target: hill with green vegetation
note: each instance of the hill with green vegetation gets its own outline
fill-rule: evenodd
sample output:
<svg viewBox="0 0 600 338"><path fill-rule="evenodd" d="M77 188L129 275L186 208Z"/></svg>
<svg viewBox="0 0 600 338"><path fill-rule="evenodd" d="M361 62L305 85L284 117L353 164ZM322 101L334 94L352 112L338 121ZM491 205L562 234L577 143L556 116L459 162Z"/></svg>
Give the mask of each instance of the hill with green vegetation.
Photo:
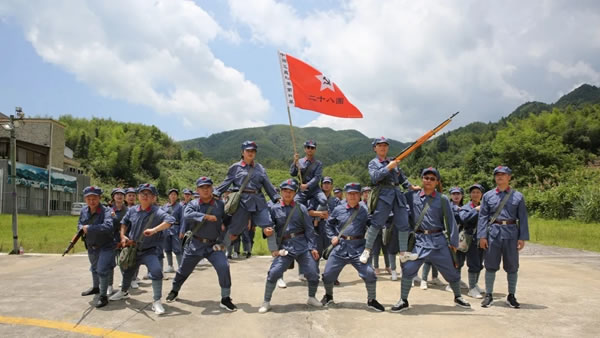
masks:
<svg viewBox="0 0 600 338"><path fill-rule="evenodd" d="M444 188L456 185L467 187L476 181L489 188L494 186L492 171L496 165L509 165L513 170L513 185L525 193L529 209L544 217L559 218L575 217L585 221L600 221L600 170L590 163L600 163L600 87L583 85L552 103L528 102L497 122L475 122L442 134L426 143L402 162L401 166L415 184L419 184L418 176L422 168L432 166L439 168L442 174ZM66 125L66 142L92 177L94 183L109 189L115 186L134 186L143 182L156 183L161 193L172 187L180 188L191 187L197 177L204 175L211 176L216 183L222 181L230 164L239 159L241 142L248 139L256 141L259 147L258 161L265 166L274 185L286 178L293 151L288 125L277 125L228 131L197 139L175 142L156 127L101 119L88 120L64 116L59 120ZM310 138L318 142L318 156L325 164L324 175L334 177L336 187L353 180L369 185L367 163L373 156L369 138L355 130L334 131L330 128L294 128L300 152L303 141ZM406 145L392 140L390 156L400 152Z"/></svg>
<svg viewBox="0 0 600 338"><path fill-rule="evenodd" d="M290 134L290 128L286 125L270 125L270 126L241 129L222 132L206 137L193 139L180 142L181 146L186 150L194 149L200 151L204 156L215 160L219 162L230 163L239 159L241 143L246 140L254 140L258 145L258 160L268 167L284 167L289 166L293 158L293 146ZM336 131L330 128L309 127L305 128L293 127L299 154L303 154L302 145L305 141L310 139L317 142L317 157L327 166L357 156L372 155L371 139L356 130L348 130ZM407 144L392 140L390 145L392 151L400 152Z"/></svg>

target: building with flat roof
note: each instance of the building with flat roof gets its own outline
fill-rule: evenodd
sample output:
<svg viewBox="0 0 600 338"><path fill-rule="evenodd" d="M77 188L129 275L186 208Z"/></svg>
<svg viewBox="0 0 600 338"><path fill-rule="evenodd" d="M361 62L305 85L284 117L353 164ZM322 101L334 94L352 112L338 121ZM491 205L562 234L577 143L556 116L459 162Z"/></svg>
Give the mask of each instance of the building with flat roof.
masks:
<svg viewBox="0 0 600 338"><path fill-rule="evenodd" d="M16 157L18 209L19 213L46 215L70 214L71 203L83 200L82 189L90 184L90 178L85 175L78 162L73 159L73 151L65 146L65 125L52 119L40 118L27 118L19 122L20 126L16 130ZM10 153L10 131L0 127L0 213L11 213L13 206L12 189L10 177L11 168ZM0 124L5 124L9 122L9 118L4 115L0 114Z"/></svg>

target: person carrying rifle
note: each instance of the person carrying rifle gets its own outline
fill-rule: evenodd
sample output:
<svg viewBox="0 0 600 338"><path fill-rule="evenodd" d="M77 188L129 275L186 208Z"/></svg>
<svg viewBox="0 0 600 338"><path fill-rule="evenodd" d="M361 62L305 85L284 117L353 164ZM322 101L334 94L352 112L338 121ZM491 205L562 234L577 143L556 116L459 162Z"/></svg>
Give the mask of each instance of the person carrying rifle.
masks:
<svg viewBox="0 0 600 338"><path fill-rule="evenodd" d="M366 240L365 249L360 258L361 262L367 263L376 240L382 241L379 233L386 223L391 211L393 213L393 225L398 231L398 240L406 242L409 233L398 230L402 227L407 227L408 223L408 209L405 197L398 185L402 185L404 189L414 190L420 188L411 184L408 180L402 169L398 167L398 161L387 157L389 149L389 142L384 136L373 140L372 146L377 156L369 162L368 166L371 182L376 186L376 191L371 193L375 193L376 203L374 210L369 210L372 214L371 225L367 233ZM407 261L417 259L416 255L401 250L399 256L402 263Z"/></svg>
<svg viewBox="0 0 600 338"><path fill-rule="evenodd" d="M358 271L359 277L364 280L367 291L367 307L381 313L385 309L376 299L376 284L377 278L371 265L360 262L359 258L364 249L365 242L364 237L367 229L368 217L368 212L366 207L360 203L361 184L357 183L347 183L344 188L346 195L346 203L337 206L329 216L326 225L326 232L331 244L332 249L326 264L323 276L323 282L325 290L321 303L325 306L333 303L333 289L334 283L345 266L350 264Z"/></svg>
<svg viewBox="0 0 600 338"><path fill-rule="evenodd" d="M473 184L468 189L470 196L470 202L462 206L460 210L460 216L467 235L472 236L472 240L465 255L468 268L468 277L469 287L468 296L479 299L483 298L481 294L485 292L478 285L480 273L483 268L483 259L485 251L479 247L479 244L476 238L477 229L482 196L485 191L484 187L479 184ZM464 264L463 260L460 265Z"/></svg>
<svg viewBox="0 0 600 338"><path fill-rule="evenodd" d="M410 221L412 229L407 224L401 227L400 232L414 231L414 246L411 253L418 255L418 259L405 262L402 266L401 297L397 304L391 308L391 312L400 312L408 309L409 304L407 299L412 285L412 281L422 264L427 261L432 263L449 283L454 295L454 305L464 308L470 308L470 304L463 299L460 292L460 275L457 269L453 252L458 245L458 230L451 206L448 198L435 190L440 180L440 173L434 168L430 167L423 170L421 174L423 189L406 193L407 201L410 208ZM400 251L407 251L409 242L404 240L399 242Z"/></svg>
<svg viewBox="0 0 600 338"><path fill-rule="evenodd" d="M203 176L196 181L197 191L201 197L188 203L184 211L185 227L181 229L181 233L189 237L185 240L182 262L174 278L171 290L166 299L168 303L176 300L182 286L199 262L205 258L212 264L217 273L219 284L221 288L221 298L220 307L228 311L236 311L237 307L232 302L230 297L231 285L230 267L224 252L225 248L222 244L224 233L221 227L223 223L224 209L224 204L222 200L213 198L213 181L208 177Z"/></svg>
<svg viewBox="0 0 600 338"><path fill-rule="evenodd" d="M267 313L271 308L270 302L277 282L292 263L296 261L303 272L308 282L308 295L307 304L316 307L322 307L321 303L315 298L319 282L319 274L318 263L319 255L317 248L315 230L306 207L302 204L294 201L298 185L295 179L287 179L280 184L282 198L280 203L276 203L270 208L271 216L275 223L274 228L266 232L267 240L273 243L269 247L274 258L267 275L265 286L264 301L259 309L259 313Z"/></svg>
<svg viewBox="0 0 600 338"><path fill-rule="evenodd" d="M163 274L159 259L162 240L161 231L170 227L175 221L174 217L165 212L153 203L157 194L157 190L152 184L146 183L139 186L137 191L140 204L129 209L123 219L121 225L120 235L122 247L133 246L136 248L135 253L136 256L134 265L124 271L121 290L116 293L109 298L112 302L129 298L128 291L135 273L140 265L145 265L149 271L150 279L152 280L153 298L152 310L158 315L162 315L165 311L160 300L162 295L162 282Z"/></svg>
<svg viewBox="0 0 600 338"><path fill-rule="evenodd" d="M88 186L83 191L84 199L87 204L81 211L78 223L78 231L83 230L85 244L88 251L88 256L90 263L90 269L92 276L93 286L80 295L85 296L95 294L100 294L93 306L99 308L108 304L107 292L109 275L115 267L114 249L116 244L113 235L113 220L111 216L111 209L104 206L100 203L100 197L102 194L102 189L94 186Z"/></svg>
<svg viewBox="0 0 600 338"><path fill-rule="evenodd" d="M485 276L486 294L480 306L486 308L492 305L493 299L492 293L496 273L499 269L500 262L502 259L504 269L507 273L508 293L506 304L513 308L521 308L515 297L519 264L519 251L525 247L525 240L529 240L528 217L524 197L521 193L511 188L509 184L511 179L512 171L508 166L497 166L493 172L497 188L485 193L481 203L477 232L480 247L485 250L484 262L486 270Z"/></svg>

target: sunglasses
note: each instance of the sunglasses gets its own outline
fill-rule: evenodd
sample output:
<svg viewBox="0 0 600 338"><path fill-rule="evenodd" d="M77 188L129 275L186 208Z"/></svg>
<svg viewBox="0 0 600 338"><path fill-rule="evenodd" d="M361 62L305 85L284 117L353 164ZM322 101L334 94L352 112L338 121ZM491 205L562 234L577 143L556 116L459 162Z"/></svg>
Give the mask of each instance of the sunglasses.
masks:
<svg viewBox="0 0 600 338"><path fill-rule="evenodd" d="M426 181L436 181L437 179L437 177L433 176L423 176L422 179Z"/></svg>

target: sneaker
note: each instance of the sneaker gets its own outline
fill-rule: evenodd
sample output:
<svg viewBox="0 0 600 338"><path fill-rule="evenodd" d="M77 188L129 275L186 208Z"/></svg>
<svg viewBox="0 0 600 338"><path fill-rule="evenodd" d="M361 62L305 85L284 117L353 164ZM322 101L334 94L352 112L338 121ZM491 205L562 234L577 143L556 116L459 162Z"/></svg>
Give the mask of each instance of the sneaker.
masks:
<svg viewBox="0 0 600 338"><path fill-rule="evenodd" d="M419 283L423 280L418 276L415 276L413 279L413 283Z"/></svg>
<svg viewBox="0 0 600 338"><path fill-rule="evenodd" d="M165 313L165 310L160 300L157 300L153 302L152 309L157 315L161 315Z"/></svg>
<svg viewBox="0 0 600 338"><path fill-rule="evenodd" d="M150 280L151 278L150 274L148 273L149 274L144 275L142 279L145 280Z"/></svg>
<svg viewBox="0 0 600 338"><path fill-rule="evenodd" d="M233 259L237 259L239 256L240 255L236 252L233 252L231 256Z"/></svg>
<svg viewBox="0 0 600 338"><path fill-rule="evenodd" d="M325 294L321 300L321 304L324 306L329 306L327 305L332 304L334 303L333 298L333 296Z"/></svg>
<svg viewBox="0 0 600 338"><path fill-rule="evenodd" d="M286 283L283 279L284 278L279 278L277 282L277 286L280 288L287 288L287 284Z"/></svg>
<svg viewBox="0 0 600 338"><path fill-rule="evenodd" d="M231 298L229 297L223 297L221 300L220 307L227 310L231 312L233 312L237 310L237 308L232 302Z"/></svg>
<svg viewBox="0 0 600 338"><path fill-rule="evenodd" d="M483 298L481 294L476 288L471 288L467 294L470 297L478 299L482 299Z"/></svg>
<svg viewBox="0 0 600 338"><path fill-rule="evenodd" d="M178 295L178 291L171 290L167 296L166 299L167 302L170 303L176 300Z"/></svg>
<svg viewBox="0 0 600 338"><path fill-rule="evenodd" d="M455 305L462 308L466 308L470 309L471 307L469 303L465 301L462 297L455 297L454 300Z"/></svg>
<svg viewBox="0 0 600 338"><path fill-rule="evenodd" d="M514 295L515 294L510 294L507 296L506 303L506 304L512 308L520 308L520 303L518 303Z"/></svg>
<svg viewBox="0 0 600 338"><path fill-rule="evenodd" d="M400 262L403 263L407 262L408 261L414 261L418 259L418 255L416 253L408 252L404 252L404 253L400 255Z"/></svg>
<svg viewBox="0 0 600 338"><path fill-rule="evenodd" d="M307 304L312 306L315 307L323 307L323 304L314 297L308 297L307 302Z"/></svg>
<svg viewBox="0 0 600 338"><path fill-rule="evenodd" d="M304 274L299 274L298 277L299 280L302 281L307 281L306 276L305 278Z"/></svg>
<svg viewBox="0 0 600 338"><path fill-rule="evenodd" d="M133 289L138 289L139 287L139 285L137 281L132 281L130 287Z"/></svg>
<svg viewBox="0 0 600 338"><path fill-rule="evenodd" d="M232 255L228 254L227 257L227 259L231 260L232 259Z"/></svg>
<svg viewBox="0 0 600 338"><path fill-rule="evenodd" d="M246 252L246 257L247 259L251 257L251 252Z"/></svg>
<svg viewBox="0 0 600 338"><path fill-rule="evenodd" d="M437 277L433 278L432 279L429 283L433 285L443 285L442 281Z"/></svg>
<svg viewBox="0 0 600 338"><path fill-rule="evenodd" d="M99 294L100 291L98 287L93 287L86 290L81 293L82 296L86 296L95 294Z"/></svg>
<svg viewBox="0 0 600 338"><path fill-rule="evenodd" d="M386 310L385 309L376 299L371 299L373 300L369 300L367 304L368 306L368 308L372 309L378 312L382 312Z"/></svg>
<svg viewBox="0 0 600 338"><path fill-rule="evenodd" d="M199 263L199 265L203 266L206 265L210 265L210 262L205 258L203 258ZM227 257L230 258L232 257Z"/></svg>
<svg viewBox="0 0 600 338"><path fill-rule="evenodd" d="M493 297L491 293L486 293L484 298L481 304L481 307L487 308L491 306L493 302Z"/></svg>
<svg viewBox="0 0 600 338"><path fill-rule="evenodd" d="M116 301L126 299L130 298L128 292L125 292L121 290L120 290L116 292L116 293L109 297L109 300L112 301Z"/></svg>
<svg viewBox="0 0 600 338"><path fill-rule="evenodd" d="M113 295L112 294L114 291L113 286L111 285L107 287L107 296Z"/></svg>
<svg viewBox="0 0 600 338"><path fill-rule="evenodd" d="M392 270L391 273L391 280L393 281L397 281L398 279L398 275L396 271L394 270Z"/></svg>
<svg viewBox="0 0 600 338"><path fill-rule="evenodd" d="M362 264L366 264L367 263L370 256L370 252L366 250L364 250L361 255L359 259L359 260Z"/></svg>
<svg viewBox="0 0 600 338"><path fill-rule="evenodd" d="M463 289L469 289L469 287L465 282L461 280L460 283L460 288Z"/></svg>
<svg viewBox="0 0 600 338"><path fill-rule="evenodd" d="M260 313L264 313L268 312L271 308L270 302L265 301L259 309L258 312Z"/></svg>
<svg viewBox="0 0 600 338"><path fill-rule="evenodd" d="M421 280L420 287L423 290L427 290L428 288L428 282L424 280Z"/></svg>
<svg viewBox="0 0 600 338"><path fill-rule="evenodd" d="M447 286L446 284L445 291L449 292L453 292L453 291L450 285L448 284Z"/></svg>
<svg viewBox="0 0 600 338"><path fill-rule="evenodd" d="M174 273L175 271L176 270L172 267L174 266L168 266L164 271L164 273Z"/></svg>
<svg viewBox="0 0 600 338"><path fill-rule="evenodd" d="M479 285L477 284L476 283L475 288L480 294L484 294L485 292L485 290L481 289Z"/></svg>
<svg viewBox="0 0 600 338"><path fill-rule="evenodd" d="M409 308L409 304L407 300L405 299L400 299L396 305L395 305L391 308L391 312L401 312L406 310Z"/></svg>
<svg viewBox="0 0 600 338"><path fill-rule="evenodd" d="M95 303L94 305L96 308L100 308L105 306L109 303L108 298L106 295L101 295Z"/></svg>

